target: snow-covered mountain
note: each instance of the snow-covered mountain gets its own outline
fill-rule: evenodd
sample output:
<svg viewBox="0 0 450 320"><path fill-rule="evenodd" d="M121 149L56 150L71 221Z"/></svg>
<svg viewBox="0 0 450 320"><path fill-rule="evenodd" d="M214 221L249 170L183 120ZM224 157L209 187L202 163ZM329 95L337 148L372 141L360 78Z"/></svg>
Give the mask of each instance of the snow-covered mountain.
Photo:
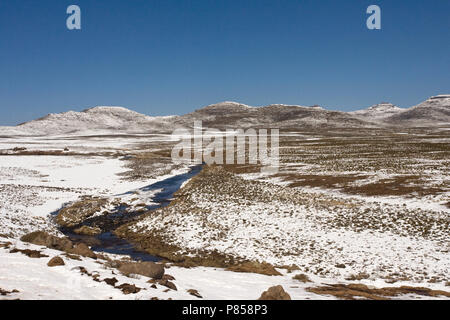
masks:
<svg viewBox="0 0 450 320"><path fill-rule="evenodd" d="M450 125L450 94L445 95L440 95L434 96L419 104L400 113L391 116L385 119L388 124L395 125L403 125L419 127L419 126L442 125Z"/></svg>
<svg viewBox="0 0 450 320"><path fill-rule="evenodd" d="M408 109L399 107L391 103L385 102L374 105L366 109L351 112L331 111L316 105L309 106L274 104L260 107L253 107L235 102L226 102L210 105L174 119L175 125L191 126L194 120L202 120L204 125L213 128L240 128L253 127L298 129L307 128L359 128L405 126L418 127L423 126L450 125L450 95L438 95L430 98L418 105Z"/></svg>
<svg viewBox="0 0 450 320"><path fill-rule="evenodd" d="M316 105L311 107L295 105L273 104L267 106L253 107L235 102L221 102L221 103L210 105L180 117L175 120L176 124L182 126L192 126L193 121L200 119L205 127L218 128L246 128L250 127L279 128L287 128L298 129L316 127L365 127L374 125L368 121L360 120L345 112L326 110Z"/></svg>
<svg viewBox="0 0 450 320"><path fill-rule="evenodd" d="M228 101L210 105L181 116L151 117L122 107L100 106L84 110L80 112L70 111L62 113L53 114L12 127L0 127L0 135L44 135L77 134L128 133L170 132L177 127L192 127L195 120L201 120L204 127L221 129L228 128L285 128L292 129L315 128L361 128L395 126L411 126L450 125L450 95L438 95L430 98L418 105L408 109L401 108L389 103L381 103L365 109L351 112L331 111L318 106L308 106L273 104L266 106L254 107L239 103Z"/></svg>
<svg viewBox="0 0 450 320"><path fill-rule="evenodd" d="M375 120L381 120L405 111L405 109L399 107L387 102L383 102L372 106L366 109L354 111L349 113L359 118L363 119L367 119L372 121Z"/></svg>
<svg viewBox="0 0 450 320"><path fill-rule="evenodd" d="M19 131L25 134L43 134L56 135L64 133L85 133L106 131L141 132L150 132L160 130L175 116L161 117L151 117L122 107L108 106L98 106L79 112L71 111L54 114L49 114L46 116L38 119L23 123L15 127L15 131Z"/></svg>

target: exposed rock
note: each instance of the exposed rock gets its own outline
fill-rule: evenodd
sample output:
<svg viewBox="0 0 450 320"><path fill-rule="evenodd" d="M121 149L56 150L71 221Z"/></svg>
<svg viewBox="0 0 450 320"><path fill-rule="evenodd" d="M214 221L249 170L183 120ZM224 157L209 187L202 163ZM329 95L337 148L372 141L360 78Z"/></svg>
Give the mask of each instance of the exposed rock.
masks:
<svg viewBox="0 0 450 320"><path fill-rule="evenodd" d="M49 234L49 233L42 231L36 231L29 234L22 236L21 239L22 241L38 245L41 245L50 248L62 251L66 251L72 248L73 244L71 240L67 238L60 238Z"/></svg>
<svg viewBox="0 0 450 320"><path fill-rule="evenodd" d="M156 279L161 279L163 276L165 271L163 265L152 262L136 262L134 263L125 263L120 266L119 271L126 275L133 274L137 274Z"/></svg>
<svg viewBox="0 0 450 320"><path fill-rule="evenodd" d="M146 283L150 283L153 285L150 287L156 288L156 285L154 284L160 284L158 285L164 286L170 289L177 291L177 289L176 285L172 282L167 279L170 279L174 280L175 278L173 277L168 275L164 275L162 278L163 279L151 279Z"/></svg>
<svg viewBox="0 0 450 320"><path fill-rule="evenodd" d="M188 289L187 292L192 295L198 298L203 298L199 293L197 290L193 289Z"/></svg>
<svg viewBox="0 0 450 320"><path fill-rule="evenodd" d="M3 248L8 249L12 243L10 242L6 242L4 243L0 243L0 248Z"/></svg>
<svg viewBox="0 0 450 320"><path fill-rule="evenodd" d="M69 253L78 255L91 258L96 259L96 255L86 244L82 243L77 243L72 249L68 250Z"/></svg>
<svg viewBox="0 0 450 320"><path fill-rule="evenodd" d="M93 280L97 282L101 282L99 278L100 276L100 274L93 274L92 276Z"/></svg>
<svg viewBox="0 0 450 320"><path fill-rule="evenodd" d="M168 280L173 281L171 280L176 280L175 277L172 276L168 274L164 274L162 278L162 280Z"/></svg>
<svg viewBox="0 0 450 320"><path fill-rule="evenodd" d="M47 264L50 267L58 266L62 266L65 265L64 260L60 257L58 256L53 257Z"/></svg>
<svg viewBox="0 0 450 320"><path fill-rule="evenodd" d="M264 291L258 300L291 300L291 299L290 295L286 292L285 291L281 285L271 287L266 291Z"/></svg>
<svg viewBox="0 0 450 320"><path fill-rule="evenodd" d="M308 282L312 282L311 281L307 275L303 274L298 274L293 277L294 280L297 280L304 283Z"/></svg>
<svg viewBox="0 0 450 320"><path fill-rule="evenodd" d="M132 294L137 293L142 289L140 288L139 288L134 285L129 284L125 283L116 287L121 290L122 290L123 293L127 295L128 294Z"/></svg>
<svg viewBox="0 0 450 320"><path fill-rule="evenodd" d="M77 266L79 267L75 267L80 270L80 273L84 274L88 274L89 276L89 273L86 268L82 266Z"/></svg>
<svg viewBox="0 0 450 320"><path fill-rule="evenodd" d="M74 227L78 225L91 216L98 212L107 204L108 200L103 198L86 197L86 198L76 202L71 205L64 208L60 210L55 220L60 226L67 227Z"/></svg>
<svg viewBox="0 0 450 320"><path fill-rule="evenodd" d="M103 281L109 285L113 286L113 288L118 281L115 277L112 278L105 278Z"/></svg>
<svg viewBox="0 0 450 320"><path fill-rule="evenodd" d="M5 289L0 288L0 295L4 296L8 295L12 293L18 293L19 291L15 289L11 291L3 290Z"/></svg>
<svg viewBox="0 0 450 320"><path fill-rule="evenodd" d="M37 258L48 257L48 255L43 254L39 251L37 250L23 249L19 249L15 248L11 250L10 249L10 253L15 253L19 252L31 258Z"/></svg>
<svg viewBox="0 0 450 320"><path fill-rule="evenodd" d="M281 275L281 273L276 270L272 265L267 263L251 262L243 262L243 263L229 267L225 270L237 272L242 272L257 273L267 275Z"/></svg>
<svg viewBox="0 0 450 320"><path fill-rule="evenodd" d="M177 288L173 282L166 280L160 280L157 282L161 285L173 290L177 291Z"/></svg>
<svg viewBox="0 0 450 320"><path fill-rule="evenodd" d="M79 234L93 236L97 235L101 233L101 229L97 227L82 226L82 227L76 229L73 231L77 234Z"/></svg>

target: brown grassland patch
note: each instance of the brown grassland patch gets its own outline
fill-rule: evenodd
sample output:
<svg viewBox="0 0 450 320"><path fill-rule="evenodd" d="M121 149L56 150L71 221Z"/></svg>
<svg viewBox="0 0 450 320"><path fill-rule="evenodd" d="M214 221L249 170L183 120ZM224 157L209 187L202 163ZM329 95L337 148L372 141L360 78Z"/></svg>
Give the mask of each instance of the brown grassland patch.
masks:
<svg viewBox="0 0 450 320"><path fill-rule="evenodd" d="M404 295L416 295L432 297L450 297L450 292L438 290L433 290L428 288L420 287L403 286L399 287L371 288L363 284L329 284L324 286L307 288L307 291L322 295L331 295L338 298L350 300L358 298L363 298L373 300L385 300L394 297Z"/></svg>

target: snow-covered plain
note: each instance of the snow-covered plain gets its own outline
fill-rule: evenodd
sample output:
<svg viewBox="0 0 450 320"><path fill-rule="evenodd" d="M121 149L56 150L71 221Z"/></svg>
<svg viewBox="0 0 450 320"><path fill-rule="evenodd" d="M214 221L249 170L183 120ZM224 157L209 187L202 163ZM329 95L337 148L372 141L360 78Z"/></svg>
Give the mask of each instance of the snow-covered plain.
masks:
<svg viewBox="0 0 450 320"><path fill-rule="evenodd" d="M438 278L442 290L445 286L445 282L449 275L450 261L448 250L448 230L444 222L448 219L448 210L440 205L437 211L404 208L401 202L380 204L353 197L346 198L325 194L306 192L259 182L243 181L238 178L225 175L219 178L210 185L198 187L192 186L184 192L188 198L174 206L157 210L157 214L151 214L131 228L138 233L144 233L148 230L164 231L166 241L185 249L187 253L199 250L216 251L254 261L268 262L276 266L295 265L308 274L318 274L324 277L342 280L367 273L367 279L373 281L406 279L424 286ZM429 228L421 224L421 218L430 222L430 236L422 236L422 228ZM241 188L245 185L246 192L252 195L251 199L244 196ZM204 179L211 182L218 173L213 173Z"/></svg>
<svg viewBox="0 0 450 320"><path fill-rule="evenodd" d="M255 299L270 286L281 284L296 299L325 298L303 290L304 284L292 279L292 275L275 277L231 272L220 269L199 267L190 269L174 267L165 270L176 278L174 282L178 289L167 291L166 287L160 286L156 289L151 288L147 278L139 276L126 277L96 260L81 257L81 261L66 258L61 252L22 242L18 238L26 233L37 230L45 230L58 234L57 226L51 221L52 213L61 208L65 204L76 200L83 195L92 195L108 197L130 203L131 197L140 199L134 201L151 204L151 194L147 193L140 198L138 193L127 194L128 192L187 171L187 167L174 170L169 174L159 176L155 179L132 181L123 179L118 174L126 170L124 160L103 156L81 155L72 156L68 155L5 155L0 157L0 244L12 243L9 248L0 247L0 289L8 291L19 290L1 298L10 299L147 299L155 297L162 299L198 299L187 293L187 289L195 289L206 299ZM32 138L35 142L25 146L36 151L59 148L66 145L71 139L77 147L80 153L90 150L105 148L111 138L98 139L96 143L81 138L67 137L46 139ZM119 281L117 285L124 283L133 284L142 289L139 293L126 295L102 281L98 282L87 275L80 272L80 266L85 268L89 273L99 275L99 280L116 277ZM49 257L31 258L19 253L10 253L11 248L38 250ZM62 256L66 265L51 268L46 265L53 256ZM23 137L2 142L2 148L13 148L23 141ZM132 145L146 139L139 138L132 140L128 138L125 142ZM161 137L162 141L166 141L167 137ZM118 256L109 255L112 259Z"/></svg>
<svg viewBox="0 0 450 320"><path fill-rule="evenodd" d="M307 137L293 133L286 136L282 146L280 172L275 175L257 173L240 173L243 168L237 168L237 175L221 170L210 171L183 190L183 200L170 207L159 209L127 229L134 234L160 234L163 241L181 248L188 255L217 251L230 256L270 263L277 266L296 265L305 273L339 281L362 278L374 285L394 283L400 285L408 284L448 290L450 272L449 237L450 197L447 150L442 144L450 138L442 135L438 142L432 133L419 133L400 138L395 134L378 132L371 136L346 135Z"/></svg>
<svg viewBox="0 0 450 320"><path fill-rule="evenodd" d="M85 257L80 261L63 258L67 265L51 268L47 266L48 259L62 253L18 241L20 236L34 230L58 231L51 218L54 211L84 195L95 195L123 201L150 204L152 193L139 195L138 189L186 171L187 167L174 169L168 174L163 169L155 178L129 180L120 175L127 171L127 156L143 143L165 143L171 139L165 135L97 136L86 137L78 134L53 137L9 137L0 141L0 149L9 151L0 156L0 243L11 242L10 248L39 250L49 257L31 258L19 253L10 253L8 248L0 248L0 288L7 291L18 290L5 298L36 299L146 299L154 297L161 299L193 299L185 290L196 289L205 299L256 299L270 286L281 284L293 299L330 299L334 297L313 294L305 288L321 284L358 282L377 287L408 285L448 291L444 279L448 279L450 266L448 232L436 226L432 230L435 240L400 234L402 219L397 227L390 219L398 213L414 215L417 210L433 219L448 214L448 210L442 203L448 195L444 194L441 199L430 196L428 202L400 197L370 197L346 194L336 190L306 187L300 189L287 189L288 181L279 177L266 177L242 174L235 179L249 191L253 185L241 181L258 179L258 190L263 194L276 194L282 198L260 201L258 197L243 199L236 195L236 190L222 189L223 194L202 192L190 194L191 199L202 212L208 212L206 228L205 217L180 211L160 219L156 216L147 218L139 223L137 227L153 229L164 228L170 241L186 249L216 249L250 259L268 262L278 266L296 264L301 270L290 273L278 267L283 276L271 276L232 272L216 268L197 267L188 269L172 266L165 271L176 278L177 291L166 291L166 287L151 288L145 277L125 277L103 263ZM347 223L360 212L375 209L374 213L381 213L388 230L341 228L336 223ZM93 274L99 274L99 279L115 277L122 283L128 283L144 289L135 294L124 295L121 291L80 272L79 265ZM283 167L296 172L314 170L314 165L294 163ZM44 150L60 150L67 147L76 154L34 154ZM313 281L306 284L291 278L297 273L305 274ZM33 154L19 156L12 149L17 146L26 148ZM312 144L319 138L291 132ZM294 198L308 199L318 205L298 204ZM327 210L326 205L337 202L340 211ZM345 280L365 272L370 275L359 280ZM222 230L230 230L223 239L213 240ZM371 213L363 216L369 223L377 218ZM378 172L377 180L391 174ZM387 282L389 276L396 279L395 283ZM447 176L443 175L440 180L446 181Z"/></svg>
<svg viewBox="0 0 450 320"><path fill-rule="evenodd" d="M187 172L187 168L175 170L168 175L162 175L157 178L144 181L131 181L122 179L118 174L125 170L125 161L115 158L96 156L7 155L0 157L0 244L12 242L9 248L0 248L0 288L7 291L19 290L2 298L11 299L147 299L155 297L162 299L198 299L187 293L187 289L195 289L206 299L255 299L270 286L282 284L292 297L298 299L325 298L303 290L304 284L292 279L292 275L275 277L252 274L237 273L213 268L187 268L172 267L165 272L175 277L176 291L160 286L156 289L151 288L147 278L138 276L126 277L93 259L81 257L82 261L73 260L65 257L59 251L21 242L18 238L24 234L36 230L45 230L58 234L56 226L51 222L51 213L60 208L66 203L77 200L81 195L94 195L115 198L120 197L121 201L129 202L131 197L140 196L134 193L130 196L127 192L180 173ZM136 294L124 295L121 290L113 288L104 282L99 282L80 272L80 266L85 268L89 273L98 274L100 280L114 277L119 280L118 284L128 283L144 289ZM31 258L19 253L9 253L11 248L38 250L49 257ZM53 256L62 256L67 265L50 268L46 264ZM51 149L60 146L44 141L38 140L39 144ZM16 145L22 138L9 144L3 142L3 146L8 148ZM150 199L140 199L136 202L145 201L148 205ZM83 147L83 141L79 139L76 143Z"/></svg>
<svg viewBox="0 0 450 320"><path fill-rule="evenodd" d="M0 204L0 234L5 234L18 236L39 226L49 228L50 214L59 209L66 203L77 200L82 195L111 196L121 194L145 185L142 181L127 181L121 178L116 174L125 170L123 160L100 157L44 156L2 156L0 160L0 179L1 183Z"/></svg>
<svg viewBox="0 0 450 320"><path fill-rule="evenodd" d="M117 299L148 300L154 298L162 299L185 300L200 299L189 294L187 290L194 289L201 295L201 299L216 300L253 300L259 298L262 292L273 286L280 285L288 292L292 299L305 300L332 300L337 299L330 295L320 295L307 291L306 288L316 285L335 284L336 280L310 276L310 282L302 282L292 278L297 272L287 273L286 269L277 269L283 275L277 276L271 276L249 273L233 272L218 268L201 267L189 268L182 268L174 266L166 268L166 273L174 277L173 282L178 290L168 290L165 286L157 285L153 288L147 277L136 275L128 277L121 274L104 262L82 257L80 261L67 258L58 251L22 242L18 240L0 238L0 245L10 242L9 248L0 247L0 288L11 293L1 299L31 299L35 300L54 299L62 300L69 299L83 300L90 299L100 300ZM35 258L30 258L20 253L9 253L11 248L36 250L49 257ZM129 284L141 289L138 293L130 294L124 294L118 287L122 284ZM65 265L48 268L47 263L54 256L59 256L63 258ZM382 287L394 287L381 281L371 281L363 280L359 282L368 285L373 288ZM402 295L390 299L431 299L430 297L415 295ZM118 279L115 289L102 280L113 278ZM432 285L430 287L440 290L440 286ZM402 282L402 285L408 285L410 282ZM348 280L339 283L350 283ZM82 272L83 267L88 274Z"/></svg>
<svg viewBox="0 0 450 320"><path fill-rule="evenodd" d="M9 249L0 248L0 288L8 291L19 290L6 298L18 299L141 299L148 300L153 297L161 299L198 299L189 294L186 290L193 289L197 290L204 299L257 299L263 291L272 286L281 284L293 299L324 299L328 298L303 290L309 285L292 279L293 274L285 274L280 276L268 276L256 274L238 273L216 268L210 268L200 267L187 269L173 266L166 269L166 273L176 278L173 282L178 290L169 290L165 287L158 284L156 290L147 282L149 278L142 276L125 277L115 270L100 262L89 258L84 258L80 261L67 258L61 255L62 252L24 243L17 240L12 240L11 248L38 250L49 257L37 258L30 258L20 253L9 253ZM101 281L106 278L115 278L119 281L116 287L124 283L133 284L143 290L135 294L124 295L119 289L114 288ZM66 265L49 268L46 263L54 256L62 256ZM90 273L94 275L98 274L98 281L93 280L90 276L81 273L79 267L83 267ZM6 240L0 239L0 244Z"/></svg>

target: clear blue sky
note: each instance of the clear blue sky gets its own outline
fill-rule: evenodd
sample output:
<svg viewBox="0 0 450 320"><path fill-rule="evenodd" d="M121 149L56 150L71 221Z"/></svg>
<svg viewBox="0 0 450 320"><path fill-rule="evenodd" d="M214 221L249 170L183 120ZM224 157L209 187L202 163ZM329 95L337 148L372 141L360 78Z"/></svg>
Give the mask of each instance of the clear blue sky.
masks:
<svg viewBox="0 0 450 320"><path fill-rule="evenodd" d="M352 110L386 100L404 107L419 103L431 95L450 92L450 0L370 0L306 0L111 0L107 1L93 0L0 0L0 125L14 124L54 112L78 110L97 105L120 105L151 115L182 114L205 105L225 100L233 100L252 105L276 103L311 105L318 104L331 109ZM82 12L82 31L66 30L66 7L71 4L80 5ZM365 9L371 4L378 4L382 10L382 30L367 30Z"/></svg>

